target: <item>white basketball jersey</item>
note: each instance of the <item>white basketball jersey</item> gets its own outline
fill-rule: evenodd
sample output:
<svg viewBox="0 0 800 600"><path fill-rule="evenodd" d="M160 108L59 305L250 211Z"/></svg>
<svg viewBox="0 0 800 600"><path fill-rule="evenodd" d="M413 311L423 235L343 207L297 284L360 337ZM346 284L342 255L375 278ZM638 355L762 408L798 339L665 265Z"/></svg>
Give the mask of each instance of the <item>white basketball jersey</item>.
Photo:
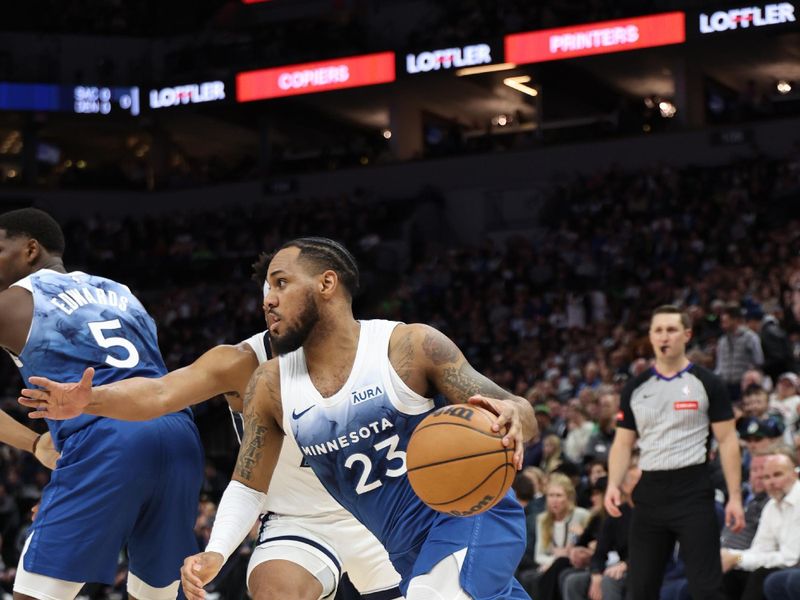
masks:
<svg viewBox="0 0 800 600"><path fill-rule="evenodd" d="M406 450L408 441L416 426L435 406L434 400L417 394L404 383L391 364L388 353L391 335L398 323L380 320L361 320L357 352L348 378L339 391L329 397L323 397L315 387L310 377L303 349L280 356L281 391L285 432L292 432L301 451L327 490L380 540L395 561L395 554L418 546L439 514L423 504L413 491L406 476Z"/></svg>
<svg viewBox="0 0 800 600"><path fill-rule="evenodd" d="M284 427L286 435L267 495L266 511L282 515L299 516L338 512L343 513L343 517L352 518L330 495L324 488L310 467L306 463L295 441L291 428ZM268 360L268 353L265 344L265 333L263 332L243 341L252 348L261 364Z"/></svg>

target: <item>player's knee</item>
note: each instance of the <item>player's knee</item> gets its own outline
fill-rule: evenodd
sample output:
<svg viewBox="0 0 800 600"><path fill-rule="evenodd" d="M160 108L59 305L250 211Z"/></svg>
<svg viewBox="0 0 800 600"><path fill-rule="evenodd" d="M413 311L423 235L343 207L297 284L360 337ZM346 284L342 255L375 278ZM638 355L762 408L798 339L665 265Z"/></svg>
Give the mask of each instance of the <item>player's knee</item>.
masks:
<svg viewBox="0 0 800 600"><path fill-rule="evenodd" d="M316 579L310 578L306 581L290 581L280 578L261 577L256 569L251 575L248 584L249 590L252 600L319 600L321 593L321 585Z"/></svg>
<svg viewBox="0 0 800 600"><path fill-rule="evenodd" d="M158 588L148 584L132 573L129 573L128 578L127 589L130 600L176 600L180 582L177 580L167 586Z"/></svg>

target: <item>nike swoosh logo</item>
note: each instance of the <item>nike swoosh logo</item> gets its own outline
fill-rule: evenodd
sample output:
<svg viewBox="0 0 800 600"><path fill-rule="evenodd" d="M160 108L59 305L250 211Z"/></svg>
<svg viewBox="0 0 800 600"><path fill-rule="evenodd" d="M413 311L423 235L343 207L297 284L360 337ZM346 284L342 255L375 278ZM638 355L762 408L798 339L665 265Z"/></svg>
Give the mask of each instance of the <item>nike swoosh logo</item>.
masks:
<svg viewBox="0 0 800 600"><path fill-rule="evenodd" d="M316 405L313 405L298 413L293 409L292 413L292 417L295 421L301 417L315 406Z"/></svg>

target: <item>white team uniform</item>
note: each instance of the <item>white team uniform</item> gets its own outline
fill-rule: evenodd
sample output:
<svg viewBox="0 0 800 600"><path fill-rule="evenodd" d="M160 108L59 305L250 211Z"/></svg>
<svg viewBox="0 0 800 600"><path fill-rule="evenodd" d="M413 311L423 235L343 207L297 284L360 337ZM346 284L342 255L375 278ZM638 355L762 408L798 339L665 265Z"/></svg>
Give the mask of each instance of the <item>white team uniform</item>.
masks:
<svg viewBox="0 0 800 600"><path fill-rule="evenodd" d="M247 577L257 565L270 560L287 560L300 565L316 576L323 585L323 598L334 595L343 572L347 572L351 581L365 599L388 600L401 597L398 588L400 577L393 567L386 551L374 535L336 502L324 488L310 467L303 466L303 457L293 437L292 430L284 416L284 429L286 436L269 488L266 505L267 513L263 518L258 540L249 563ZM261 365L269 356L264 345L265 334L261 333L243 341L253 349Z"/></svg>

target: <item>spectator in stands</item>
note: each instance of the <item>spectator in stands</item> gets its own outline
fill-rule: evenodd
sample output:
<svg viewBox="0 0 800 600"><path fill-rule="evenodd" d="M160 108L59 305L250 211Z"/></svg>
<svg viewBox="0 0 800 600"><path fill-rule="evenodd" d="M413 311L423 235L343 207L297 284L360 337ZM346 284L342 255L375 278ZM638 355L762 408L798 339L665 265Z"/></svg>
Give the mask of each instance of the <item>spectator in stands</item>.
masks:
<svg viewBox="0 0 800 600"><path fill-rule="evenodd" d="M581 478L580 483L576 490L577 491L578 505L587 508L591 505L593 491L598 480L602 478L608 478L607 465L603 460L593 459L585 466L585 476Z"/></svg>
<svg viewBox="0 0 800 600"><path fill-rule="evenodd" d="M715 373L720 376L728 388L731 400L735 402L741 398L740 380L747 369L756 367L761 368L764 362L764 358L759 337L751 330L744 326L742 312L740 306L734 302L725 306L721 318L721 326L723 333L717 343Z"/></svg>
<svg viewBox="0 0 800 600"><path fill-rule="evenodd" d="M563 600L564 592L564 581L571 575L577 573L588 573L588 568L598 543L598 539L606 516L603 504L604 495L607 485L607 477L602 477L594 483L591 491L590 514L588 524L578 539L575 547L571 549L567 559L559 558L550 570L554 569L559 561L563 562L558 579L558 589L561 594L554 597L558 600Z"/></svg>
<svg viewBox="0 0 800 600"><path fill-rule="evenodd" d="M547 474L553 473L565 460L561 447L561 439L556 434L552 434L545 435L543 441L543 447L542 460L539 466Z"/></svg>
<svg viewBox="0 0 800 600"><path fill-rule="evenodd" d="M756 384L752 384L743 391L742 407L743 417L752 417L759 420L764 419L770 416L770 405L768 393L764 388Z"/></svg>
<svg viewBox="0 0 800 600"><path fill-rule="evenodd" d="M772 301L764 305L764 310L758 307L751 308L747 314L747 325L759 335L764 357L763 369L765 374L769 376L773 382L776 382L781 373L794 372L796 368L792 345L787 333L780 324L778 317L782 312L777 302Z"/></svg>
<svg viewBox="0 0 800 600"><path fill-rule="evenodd" d="M723 528L720 541L721 548L726 548L732 550L743 550L750 547L757 529L762 511L764 507L770 498L764 486L763 476L765 463L770 451L765 451L751 457L748 482L743 487L743 502L745 513L745 525L743 529L734 533L727 524Z"/></svg>
<svg viewBox="0 0 800 600"><path fill-rule="evenodd" d="M568 402L566 411L568 432L563 447L564 454L570 461L576 464L582 464L584 455L590 438L594 432L595 426L588 418L586 410L576 397Z"/></svg>
<svg viewBox="0 0 800 600"><path fill-rule="evenodd" d="M589 512L585 509L576 506L575 490L569 478L559 472L550 475L547 487L546 511L537 517L535 560L538 568L521 573L520 582L533 598L551 598L557 589L559 573L568 563L548 574L555 561L560 558L568 559L570 550L575 546L589 519Z"/></svg>
<svg viewBox="0 0 800 600"><path fill-rule="evenodd" d="M777 570L792 567L800 561L800 537L797 533L800 528L800 485L796 471L797 464L790 452L768 456L764 466L764 484L770 499L762 511L761 518L751 546L745 550L721 549L721 556L725 590L730 600L763 600L763 584L766 576Z"/></svg>
<svg viewBox="0 0 800 600"><path fill-rule="evenodd" d="M769 403L770 409L776 411L782 416L786 428L792 435L796 431L799 415L798 411L800 408L800 395L798 395L798 386L800 386L800 378L793 372L784 372L777 377L775 391L771 398Z"/></svg>
<svg viewBox="0 0 800 600"><path fill-rule="evenodd" d="M585 458L589 460L599 460L607 464L609 450L613 441L616 428L616 420L619 409L619 394L609 391L604 391L600 396L598 401L599 411L596 430L588 440L585 453Z"/></svg>
<svg viewBox="0 0 800 600"><path fill-rule="evenodd" d="M746 389L753 385L756 385L765 389L768 389L770 382L765 382L764 374L759 369L748 369L743 375L740 383L740 387L742 395L743 396Z"/></svg>
<svg viewBox="0 0 800 600"><path fill-rule="evenodd" d="M620 487L622 494L621 517L617 519L604 519L599 535L596 548L591 557L589 571L566 573L561 582L562 600L623 600L625 596L625 579L627 568L628 533L632 506L631 494L641 474L635 459L631 464ZM619 561L606 566L613 552Z"/></svg>
<svg viewBox="0 0 800 600"><path fill-rule="evenodd" d="M746 451L743 460L743 464L749 464L752 457L769 450L773 450L781 443L784 433L784 428L782 420L773 414L764 419L760 419L753 417L743 417L737 423L737 431L741 439L745 444Z"/></svg>
<svg viewBox="0 0 800 600"><path fill-rule="evenodd" d="M550 395L547 399L547 403L546 404L550 412L551 423L550 427L550 431L555 434L561 439L566 437L568 430L568 425L563 404L558 399L555 395Z"/></svg>

